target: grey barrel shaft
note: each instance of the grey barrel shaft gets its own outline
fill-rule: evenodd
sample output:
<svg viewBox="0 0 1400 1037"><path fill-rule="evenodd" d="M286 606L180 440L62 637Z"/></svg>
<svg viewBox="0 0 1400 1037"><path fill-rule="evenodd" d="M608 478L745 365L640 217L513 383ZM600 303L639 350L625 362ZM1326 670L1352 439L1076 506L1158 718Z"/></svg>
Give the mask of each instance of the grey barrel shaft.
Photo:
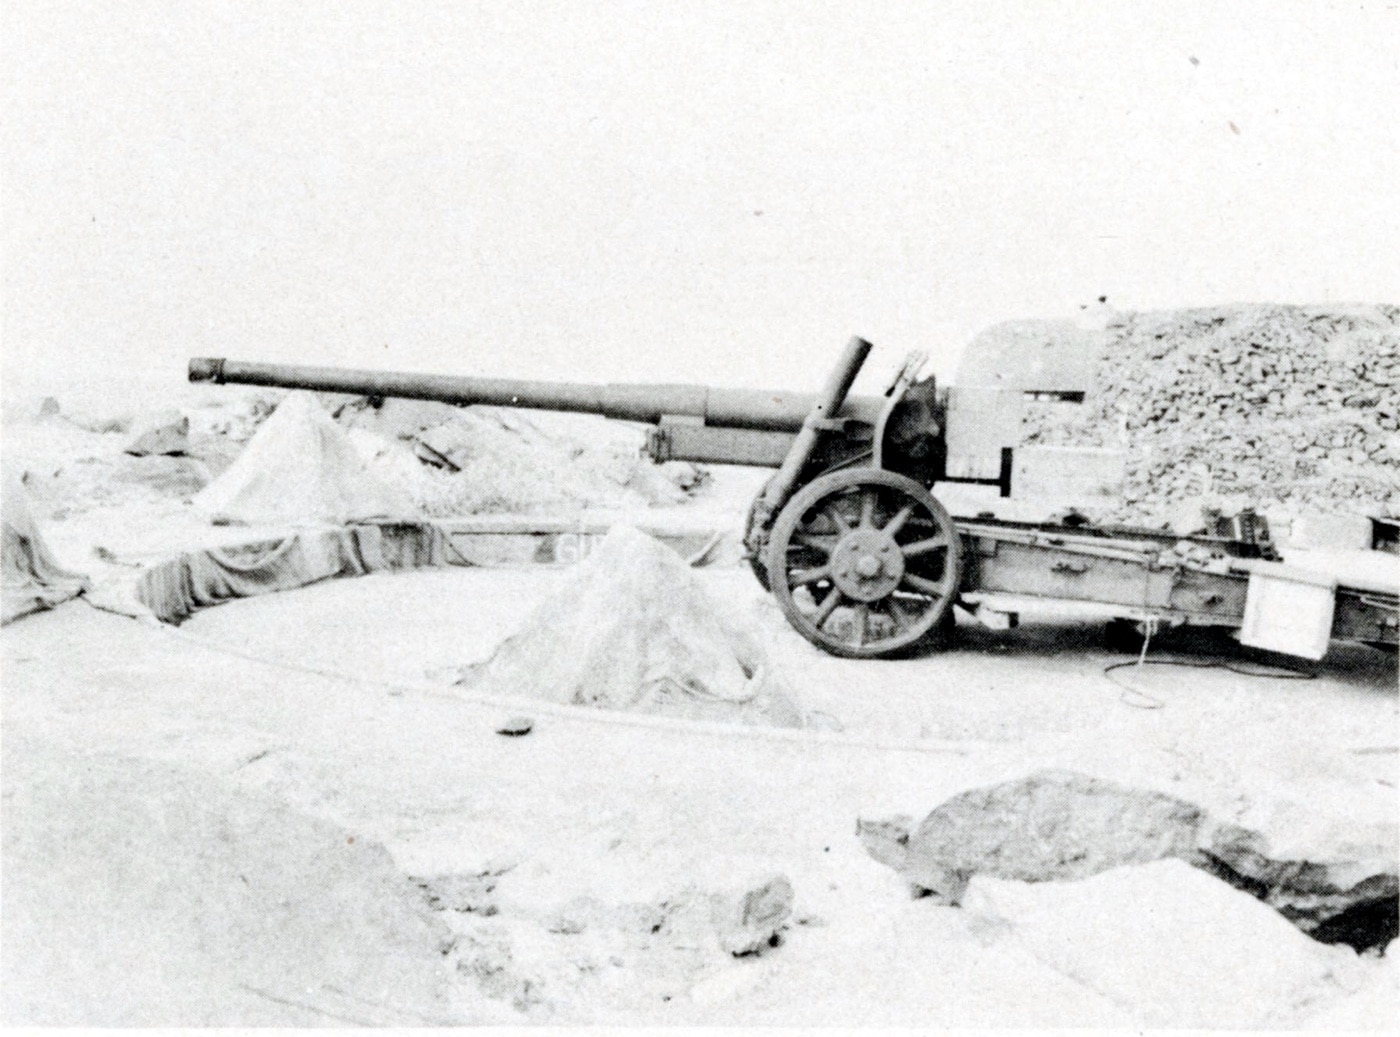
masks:
<svg viewBox="0 0 1400 1037"><path fill-rule="evenodd" d="M271 386L387 398L392 397L432 400L456 404L481 404L595 414L617 419L655 424L666 417L689 417L717 427L797 432L817 401L816 394L664 384L597 384L496 379L250 362L219 358L192 358L189 365L189 381ZM860 415L879 406L879 401L851 398L842 413Z"/></svg>

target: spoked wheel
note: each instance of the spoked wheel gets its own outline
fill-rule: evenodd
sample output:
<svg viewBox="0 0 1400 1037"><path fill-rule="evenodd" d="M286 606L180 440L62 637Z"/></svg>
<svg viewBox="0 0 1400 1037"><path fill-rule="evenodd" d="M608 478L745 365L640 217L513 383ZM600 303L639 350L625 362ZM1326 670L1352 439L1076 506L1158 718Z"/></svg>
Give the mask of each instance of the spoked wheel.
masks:
<svg viewBox="0 0 1400 1037"><path fill-rule="evenodd" d="M767 571L779 603L790 623L808 640L834 655L872 659L897 653L929 637L949 615L960 577L960 541L952 519L927 489L912 479L882 470L865 468L830 473L813 481L794 496L778 515L769 543Z"/></svg>

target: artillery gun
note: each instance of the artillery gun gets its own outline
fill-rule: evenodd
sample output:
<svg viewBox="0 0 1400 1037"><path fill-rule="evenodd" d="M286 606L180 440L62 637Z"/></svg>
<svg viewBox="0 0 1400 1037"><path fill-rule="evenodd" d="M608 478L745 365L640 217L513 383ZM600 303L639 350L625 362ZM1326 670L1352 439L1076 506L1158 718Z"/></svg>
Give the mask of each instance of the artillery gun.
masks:
<svg viewBox="0 0 1400 1037"><path fill-rule="evenodd" d="M646 450L652 458L776 468L749 509L744 538L749 564L799 634L829 653L862 659L898 655L937 639L952 622L953 603L1014 616L1020 608L1059 601L1108 619L1244 628L1244 643L1321 658L1312 641L1300 651L1295 621L1284 634L1275 620L1283 607L1261 604L1270 588L1294 578L1275 560L1265 524L1182 537L1165 530L1019 523L984 517L954 520L931 491L941 482L992 484L1009 497L1014 444L1019 434L1020 391L944 388L919 374L926 358L913 353L880 396L851 396L849 391L872 347L858 336L850 340L820 391L814 394L677 385L598 385L380 372L194 357L189 364L190 381L258 385L361 395L380 400L393 397L586 413L650 424ZM1318 603L1314 618L1324 648L1329 636L1395 645L1397 599L1390 586L1334 587L1335 595Z"/></svg>
<svg viewBox="0 0 1400 1037"><path fill-rule="evenodd" d="M190 361L189 380L283 387L356 394L375 398L398 397L587 413L651 424L646 450L652 459L759 466L777 469L750 507L744 543L756 576L776 595L787 617L803 636L835 654L862 657L889 655L917 644L949 619L960 576L959 538L951 517L929 489L948 477L945 429L948 407L933 378L918 378L925 357L913 353L881 396L853 396L848 393L872 346L852 337L820 391L814 394L677 385L588 385L362 371L197 358ZM964 481L990 482L1007 491L1011 460L997 452L994 476L959 476Z"/></svg>

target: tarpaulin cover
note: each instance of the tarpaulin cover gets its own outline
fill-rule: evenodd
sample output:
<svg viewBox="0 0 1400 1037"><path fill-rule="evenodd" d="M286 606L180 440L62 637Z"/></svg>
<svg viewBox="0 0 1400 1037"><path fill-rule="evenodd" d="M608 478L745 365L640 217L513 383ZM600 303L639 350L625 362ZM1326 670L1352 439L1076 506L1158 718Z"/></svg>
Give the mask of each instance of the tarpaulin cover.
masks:
<svg viewBox="0 0 1400 1037"><path fill-rule="evenodd" d="M87 586L87 579L81 575L69 572L58 565L45 542L28 506L22 484L11 472L5 472L0 507L3 511L3 578L0 584L3 607L0 624L8 623L21 616L52 607L81 593Z"/></svg>
<svg viewBox="0 0 1400 1037"><path fill-rule="evenodd" d="M298 531L281 538L195 551L150 568L142 574L137 590L138 599L162 621L178 624L200 609L234 599L305 586L325 579L446 564L443 531L432 525L403 523Z"/></svg>
<svg viewBox="0 0 1400 1037"><path fill-rule="evenodd" d="M233 464L191 500L197 512L218 524L316 525L322 523L343 524L385 519L402 520L420 514L408 496L369 470L346 435L309 392L295 392L288 395L256 433Z"/></svg>
<svg viewBox="0 0 1400 1037"><path fill-rule="evenodd" d="M462 668L454 682L472 691L699 720L790 727L804 727L805 717L787 688L775 673L763 645L710 594L676 552L636 529L616 525L597 548L556 582L550 595L489 660Z"/></svg>

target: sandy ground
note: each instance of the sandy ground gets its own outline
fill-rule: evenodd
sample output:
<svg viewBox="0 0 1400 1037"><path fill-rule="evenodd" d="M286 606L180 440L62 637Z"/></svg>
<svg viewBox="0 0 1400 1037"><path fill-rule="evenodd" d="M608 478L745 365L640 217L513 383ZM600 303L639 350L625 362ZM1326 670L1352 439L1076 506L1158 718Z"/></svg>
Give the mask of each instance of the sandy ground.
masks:
<svg viewBox="0 0 1400 1037"><path fill-rule="evenodd" d="M379 575L233 603L201 614L176 632L99 612L77 602L4 631L6 746L42 745L55 759L96 753L160 761L275 800L384 846L405 875L497 874L494 890L470 912L448 912L448 925L489 961L455 973L451 1017L477 1021L841 1025L1135 1026L1150 1008L1109 998L1046 964L1015 939L987 940L960 911L911 900L896 875L866 856L853 836L856 817L924 812L958 790L1053 765L1166 788L1248 822L1285 815L1300 842L1335 839L1339 827L1367 828L1394 820L1395 755L1366 751L1395 741L1395 664L1377 652L1342 650L1309 682L1250 678L1219 669L1150 668L1127 677L1162 706L1134 709L1101 667L1120 658L1094 647L1092 631L1050 623L994 635L969 629L958 648L934 657L874 665L827 658L783 630L781 617L744 570L706 572L706 587L768 633L805 705L838 718L842 732L785 734L466 700L426 677L433 669L485 657L561 574L546 567ZM778 871L795 887L796 913L782 945L753 960L706 952L682 932L593 923L580 932L550 932L550 917L585 897L616 911L633 904L661 910L695 887L711 890ZM1394 978L1382 962L1358 962L1359 971L1322 1004L1269 1005L1258 1021L1285 1024L1371 997ZM524 710L536 720L528 738L501 738L494 730L510 713ZM1143 968L1169 950L1142 946ZM305 1009L285 1009L285 1023L306 1023Z"/></svg>
<svg viewBox="0 0 1400 1037"><path fill-rule="evenodd" d="M466 695L435 675L488 656L565 574L538 566L430 571L331 582L206 610L177 630L69 603L2 632L6 1022L265 1025L479 1023L1069 1027L1137 1027L1175 1022L1272 1027L1388 1026L1398 1006L1396 960L1318 946L1292 928L1264 933L1163 900L1141 906L1156 918L1189 918L1199 931L1177 934L1114 916L1074 960L987 914L912 899L900 877L866 855L855 835L856 818L925 813L969 787L1059 766L1172 793L1267 833L1278 855L1327 855L1396 836L1397 682L1395 657L1340 645L1307 681L1245 675L1217 666L1115 670L1098 628L1027 615L1016 630L991 633L964 621L951 650L915 659L866 664L827 657L795 635L744 567L698 570L720 607L753 631L822 729L795 732L673 721ZM97 544L114 556L109 574L188 545L249 534L200 525L177 498L122 494L45 524L63 563L93 572ZM715 947L702 919L705 898L777 874L792 882L795 906L776 947L738 959ZM704 498L648 519L735 526L762 473L719 471ZM1156 642L1151 658L1258 666L1277 662L1179 638ZM1231 971L1224 949L1257 963L1228 991L1198 975ZM80 445L32 435L55 466ZM496 729L521 714L534 720L530 735L503 738Z"/></svg>

